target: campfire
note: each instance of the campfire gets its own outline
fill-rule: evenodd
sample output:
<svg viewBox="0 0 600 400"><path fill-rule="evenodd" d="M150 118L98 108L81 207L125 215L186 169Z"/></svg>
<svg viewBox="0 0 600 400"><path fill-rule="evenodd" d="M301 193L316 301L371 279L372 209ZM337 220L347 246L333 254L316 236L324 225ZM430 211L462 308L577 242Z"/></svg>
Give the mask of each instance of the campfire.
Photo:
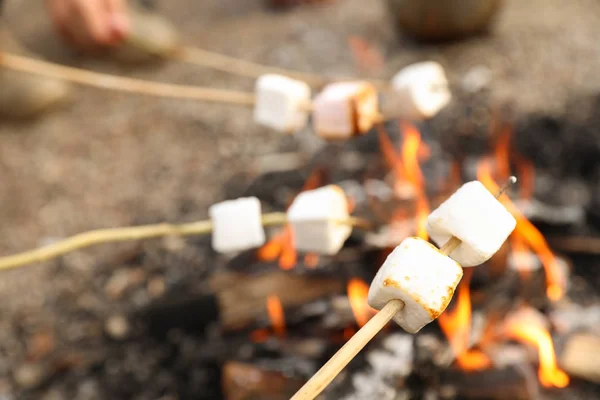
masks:
<svg viewBox="0 0 600 400"><path fill-rule="evenodd" d="M511 128L506 124L491 130L489 149L467 163L464 156L452 159L426 129L404 119L423 120L435 114L450 101L445 76L438 64L425 62L404 68L391 82L397 101L412 106L395 116L380 114L376 85L366 81L329 83L312 101L308 84L275 74L260 75L255 94L240 94L241 103L254 106L254 121L286 134L304 129L311 114L315 134L323 140L323 148L307 163L292 162L289 170L281 166L282 154L273 170L268 162L258 163L244 179L246 184L237 199L211 205L208 221L177 226L163 225L127 228L122 232L91 232L50 248L0 259L0 270L46 259L93 243L164 236L212 234L212 260L216 267L202 285L188 293L167 295L139 311L140 325L163 338L174 331L206 336L203 363L218 366L224 395L229 399L311 399L320 394L327 399L466 398L480 399L539 398L541 392L561 399L562 391L586 381L599 382L600 339L587 335L599 319L576 321L579 313L597 314L597 308L569 297L572 264L554 252L538 225L561 223L560 209L536 200L536 172L533 162L513 150ZM110 330L126 336L122 319ZM494 220L483 230L480 219ZM276 107L282 102L289 106L283 112ZM362 51L360 42L353 41L356 51ZM402 328L387 324L393 318ZM459 208L462 220L452 213Z"/></svg>
<svg viewBox="0 0 600 400"><path fill-rule="evenodd" d="M355 231L343 247L333 256L295 250L293 230L289 225L273 230L267 243L251 254L230 259L227 267L237 270L248 267L248 256L253 269L269 275L273 267L306 280L344 277L347 283L336 292L315 292L315 297L291 306L274 295L267 295L264 320L260 315L244 329L264 323L249 334L248 342L254 343L254 356L225 359L223 386L229 398L286 398L291 396L341 344L348 340L377 313L367 302L370 280L391 249L409 235L429 240L426 226L429 213L471 173L492 193L500 191L500 184L514 174L520 178L519 184L500 197L500 201L517 221L516 228L500 251L482 266L466 268L453 300L439 319L416 336L410 336L390 324L323 393L324 398L356 399L436 396L443 398L538 398L542 390L550 397L590 376L593 365L582 366L581 357L570 357L567 350L585 341L573 333L572 327L561 327L557 317L579 308L569 298L569 262L555 253L540 230L525 216L532 211L526 206L535 199L535 172L532 163L523 157L512 155L510 129L505 125L491 142L494 150L478 158L475 171L469 172L461 162L431 157L433 142L425 138L414 124L402 122L377 126L377 145L370 154L365 154L360 168L339 172L334 164L314 162L303 184L283 171L278 178L284 182L290 180L284 205L288 206L297 194L333 183L339 184L348 199L348 211L376 223L368 232ZM323 159L333 156L341 158L355 150L349 145L325 147ZM308 364L306 371L280 369L290 356L299 365ZM246 194L257 193L267 176L258 176ZM585 351L598 352L597 342L586 342ZM299 342L315 351L308 354L295 349ZM353 146L368 147L372 138L366 138ZM292 286L278 290L295 292L300 290ZM260 355L266 345L271 355ZM267 385L273 379L282 385ZM243 385L251 380L257 384Z"/></svg>
<svg viewBox="0 0 600 400"><path fill-rule="evenodd" d="M229 399L285 399L295 394L309 378L322 376L319 367L341 346L357 346L342 364L334 357L327 363L338 363L318 385L296 398L313 398L324 389L322 398L362 399L367 398L511 398L538 399L542 391L551 397L586 381L598 382L599 339L584 331L593 331L598 307L570 299L571 263L553 251L544 235L529 218L543 205L535 198L536 174L532 163L511 150L511 131L507 125L491 136L490 145L493 150L478 156L471 169L464 159L454 160L440 152L437 142L423 134L414 123L403 122L376 123L376 134L324 146L320 153L303 168L269 170L268 162L249 182L240 198L213 205L209 211L211 220L178 226L163 225L126 228L126 237L212 233L213 260L216 267L201 289L164 296L140 311L137 317L150 333L164 337L174 331L206 337L201 363L219 367L223 394ZM477 208L483 201L495 206L479 207L496 216L481 215L467 223L478 224L477 218L495 218L496 227L507 234L491 240L504 245L491 249L459 246L471 239L458 239L434 224L443 222L444 207L459 207L461 202ZM5 269L79 245L58 243L59 251L53 247L0 260ZM84 234L72 241L101 241L102 235L121 237L110 232ZM462 215L468 219L474 208L463 208ZM386 323L393 318L404 330ZM396 263L406 269L400 277ZM428 243L429 239L439 245L440 250ZM515 175L522 179L513 187Z"/></svg>

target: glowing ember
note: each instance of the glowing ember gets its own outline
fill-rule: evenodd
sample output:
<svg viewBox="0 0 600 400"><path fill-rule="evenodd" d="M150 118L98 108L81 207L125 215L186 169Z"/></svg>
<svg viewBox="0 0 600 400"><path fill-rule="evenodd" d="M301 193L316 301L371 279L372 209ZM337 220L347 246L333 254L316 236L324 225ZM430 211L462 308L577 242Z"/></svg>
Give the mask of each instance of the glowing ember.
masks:
<svg viewBox="0 0 600 400"><path fill-rule="evenodd" d="M376 311L369 306L367 302L369 287L365 282L357 278L352 278L348 283L347 291L349 300L354 316L359 327L364 326L374 314Z"/></svg>
<svg viewBox="0 0 600 400"><path fill-rule="evenodd" d="M490 367L491 363L488 357L483 353L477 350L469 350L469 343L471 324L471 304L469 286L473 269L469 268L464 270L464 274L458 288L457 303L454 309L450 311L446 310L438 319L440 327L445 335L448 339L453 350L456 355L459 367L467 371L472 371L485 369Z"/></svg>
<svg viewBox="0 0 600 400"><path fill-rule="evenodd" d="M285 335L285 320L283 308L281 303L278 297L273 295L267 296L267 310L271 325L275 334L280 337Z"/></svg>
<svg viewBox="0 0 600 400"><path fill-rule="evenodd" d="M507 330L508 335L518 340L534 345L538 348L539 360L540 364L538 374L541 384L546 387L552 387L565 388L569 383L569 377L565 372L558 368L555 354L552 339L548 331L542 326L538 324L524 322L510 324Z"/></svg>
<svg viewBox="0 0 600 400"><path fill-rule="evenodd" d="M543 265L546 273L547 295L550 299L556 301L563 297L564 293L564 284L558 261L550 249L545 239L538 229L526 218L510 200L507 195L503 195L500 200L516 219L517 223L515 231L532 250L536 253ZM489 159L484 159L479 162L477 172L478 178L493 194L499 190L499 186L492 177L491 170L491 163Z"/></svg>
<svg viewBox="0 0 600 400"><path fill-rule="evenodd" d="M304 264L309 268L313 269L317 267L319 262L319 255L315 253L309 253L305 255L304 260Z"/></svg>
<svg viewBox="0 0 600 400"><path fill-rule="evenodd" d="M261 343L265 342L268 338L269 336L269 332L265 329L259 329L252 331L250 334L250 340L255 343Z"/></svg>

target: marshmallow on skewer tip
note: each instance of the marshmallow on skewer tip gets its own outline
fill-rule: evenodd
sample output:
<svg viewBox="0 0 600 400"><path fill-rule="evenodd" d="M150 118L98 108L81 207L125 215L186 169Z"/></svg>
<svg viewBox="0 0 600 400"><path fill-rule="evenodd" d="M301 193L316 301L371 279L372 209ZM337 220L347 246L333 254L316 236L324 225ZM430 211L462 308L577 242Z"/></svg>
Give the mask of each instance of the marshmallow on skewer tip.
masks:
<svg viewBox="0 0 600 400"><path fill-rule="evenodd" d="M463 274L461 266L425 240L415 237L409 237L396 247L386 260L377 273L369 289L368 302L371 307L381 310L390 300L401 300L405 306L394 316L394 320L406 331L410 333L416 333L423 327L435 319L446 309Z"/></svg>
<svg viewBox="0 0 600 400"><path fill-rule="evenodd" d="M313 102L313 126L316 133L323 138L329 140L342 140L350 137L368 132L379 119L379 103L377 90L371 83L363 81L353 81L351 82L338 82L327 85L316 97Z"/></svg>
<svg viewBox="0 0 600 400"><path fill-rule="evenodd" d="M259 77L256 82L255 89L255 93L256 97L254 111L254 121L284 133L293 133L303 128L307 125L311 100L311 88L304 82L289 78L285 76L274 74L266 74Z"/></svg>
<svg viewBox="0 0 600 400"><path fill-rule="evenodd" d="M220 253L238 252L258 247L266 242L264 229L262 223L261 205L259 201L256 197L248 197L225 201L212 205L209 209L209 215L213 223L212 240L212 246L214 250Z"/></svg>
<svg viewBox="0 0 600 400"><path fill-rule="evenodd" d="M412 64L399 71L391 80L392 92L384 100L384 110L383 114L387 117L394 117L418 121L433 117L451 101L451 93L448 87L448 82L443 68L438 62L428 61Z"/></svg>
<svg viewBox="0 0 600 400"><path fill-rule="evenodd" d="M465 184L429 215L426 228L431 238L437 245L442 246L453 236L461 240L461 243L449 256L464 267L476 266L488 260L494 253L498 251L516 226L516 220L496 198L478 181L473 181Z"/></svg>
<svg viewBox="0 0 600 400"><path fill-rule="evenodd" d="M324 187L300 193L294 200L287 212L287 219L292 228L294 245L297 250L329 255L334 255L339 251L353 230L349 224L342 223L349 218L347 198L342 189L335 185L329 185Z"/></svg>

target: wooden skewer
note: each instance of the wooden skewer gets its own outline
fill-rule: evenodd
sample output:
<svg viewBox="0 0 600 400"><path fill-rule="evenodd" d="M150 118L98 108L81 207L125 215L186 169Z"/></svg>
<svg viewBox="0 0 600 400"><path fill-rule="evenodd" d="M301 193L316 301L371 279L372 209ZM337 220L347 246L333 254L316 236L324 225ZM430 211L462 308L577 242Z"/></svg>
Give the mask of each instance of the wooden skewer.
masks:
<svg viewBox="0 0 600 400"><path fill-rule="evenodd" d="M218 89L207 87L184 85L180 85L148 81L95 72L83 69L71 67L0 51L0 66L20 71L62 80L93 87L131 93L170 98L188 99L211 102L226 103L250 107L255 105L256 99L254 93L238 91ZM301 104L302 111L313 112L312 103ZM376 122L383 122L384 118L380 114ZM235 70L245 70L238 65ZM287 70L280 70L281 74ZM254 72L248 75L255 76ZM302 76L296 76L299 80Z"/></svg>
<svg viewBox="0 0 600 400"><path fill-rule="evenodd" d="M0 65L12 69L63 80L94 87L141 94L172 98L184 98L202 101L226 103L247 106L253 106L255 102L255 97L253 93L194 86L179 85L147 81L89 71L82 69L64 66L57 64L4 52L0 52Z"/></svg>
<svg viewBox="0 0 600 400"><path fill-rule="evenodd" d="M311 86L319 88L333 81L354 80L358 78L332 78L317 74L297 71L279 67L274 67L260 64L221 54L194 47L183 47L168 57L173 60L199 66L208 67L228 73L253 78L257 78L261 75L271 73L285 75L295 79L302 80ZM372 84L379 89L383 90L389 88L389 82L382 80L366 79Z"/></svg>
<svg viewBox="0 0 600 400"><path fill-rule="evenodd" d="M301 387L291 400L312 400L326 388L331 382L341 371L388 322L392 319L395 314L403 309L404 303L399 300L391 300L366 324L327 361L305 385ZM461 244L461 240L455 237L453 237L444 244L440 250L444 255L449 255ZM506 189L516 182L516 177L512 176L495 197L499 198L503 194Z"/></svg>
<svg viewBox="0 0 600 400"><path fill-rule="evenodd" d="M212 222L207 220L177 225L163 223L159 224L119 228L93 230L81 233L52 244L32 250L0 258L0 271L17 268L29 264L46 261L76 250L99 244L138 240L169 236L196 236L210 233L212 229ZM273 226L282 225L287 222L286 213L280 212L263 214L261 219L263 226ZM364 219L351 216L347 219L337 221L338 223L350 225L354 227L366 229L370 228L370 223Z"/></svg>

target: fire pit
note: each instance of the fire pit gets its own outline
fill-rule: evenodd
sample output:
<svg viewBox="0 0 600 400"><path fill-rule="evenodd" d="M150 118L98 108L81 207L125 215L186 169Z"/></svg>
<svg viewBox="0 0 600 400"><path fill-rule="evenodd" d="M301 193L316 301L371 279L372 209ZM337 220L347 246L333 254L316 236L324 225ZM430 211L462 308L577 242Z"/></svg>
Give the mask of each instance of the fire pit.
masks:
<svg viewBox="0 0 600 400"><path fill-rule="evenodd" d="M489 45L481 38L451 45L439 54L431 48L406 49L393 66L404 66L431 53L452 66L451 84L463 87L438 118L418 124L395 120L342 142L323 145L301 131L293 138L270 137L268 155L254 157L241 174L219 183L223 198L258 197L265 213L284 211L298 193L336 183L350 199L351 213L370 222L368 229L356 229L335 256L295 251L290 226L268 227L268 242L260 248L230 256L214 253L206 236L185 240L174 237L121 249L107 246L99 259L83 251L67 255L46 269L57 290L44 301L62 312L42 329L45 316L23 311L2 326L2 350L15 365L2 367L13 375L0 379L0 395L8 383L22 389L23 399L79 398L149 399L287 399L376 313L366 303L369 284L390 250L408 236L427 237L425 222L428 214L464 182L478 178L492 192L512 174L520 180L501 201L517 220L517 228L502 249L487 263L467 271L447 311L416 335L409 335L391 323L365 348L321 395L322 399L468 398L473 399L595 398L600 396L599 375L600 281L594 269L599 259L598 233L600 217L593 204L598 204L595 130L598 108L595 101L573 104L566 115L530 113L526 106L534 95L554 97L521 84L540 71L522 68L531 52L511 24L498 27L502 34ZM174 220L199 208L187 193L173 201L169 217L142 215L121 224ZM502 57L513 49L523 55L520 66L526 73L506 83L498 78L516 74ZM485 51L474 58L502 68L491 71L462 61L470 46ZM197 159L191 154L186 165L194 172L176 185L160 186L167 193L196 180ZM378 51L354 37L351 53L371 53L373 65L380 65ZM234 112L227 119L238 133L249 127ZM517 117L488 105L513 104ZM368 12L374 33L379 32L380 15ZM490 75L503 87L488 97ZM589 71L584 68L572 79L583 82ZM139 129L146 133L154 121L149 118ZM577 155L576 160L563 161L564 154ZM234 158L237 153L228 147L223 153ZM29 286L14 289L28 296ZM355 1L357 15L365 5ZM160 165L149 176L161 175ZM311 18L327 20L315 11ZM187 131L195 138L196 124ZM556 76L562 82L570 78L565 74ZM106 139L98 132L95 144ZM300 8L306 13L322 7ZM161 149L170 139L154 145Z"/></svg>
<svg viewBox="0 0 600 400"><path fill-rule="evenodd" d="M595 360L585 361L585 354L599 354L598 339L589 334L598 328L600 307L596 292L580 278L596 258L579 255L573 261L554 251L537 225L547 227L547 231L592 229L582 214L536 200L536 170L528 158L514 151L510 126L502 125L490 135L491 153L460 161L440 152L439 144L409 122L394 123L379 128L378 132L341 144L328 145L298 169L295 161L288 170L272 170L268 162L258 162L259 169L232 181L229 197L258 196L272 210L284 209L296 193L336 182L352 200L353 213L376 223L370 231L355 231L339 253L331 257L295 251L289 227L271 229L269 241L257 251L249 251L228 260L216 258L210 293L179 303L156 302L141 313L141 320L163 334L175 327L184 338L203 332L206 342L196 354L205 364L220 365L222 390L229 399L266 398L289 398L328 357L376 313L367 304L368 283L391 248L410 235L426 238L425 219L431 210L465 179L477 178L492 191L513 172L522 180L502 201L517 220L517 227L501 251L481 267L466 269L452 304L439 320L414 337L390 325L338 377L322 395L324 399L406 398L540 398L562 398L565 393L599 393L585 381L598 382ZM279 159L301 160L301 154L288 150ZM562 213L579 215L571 220L558 218Z"/></svg>

